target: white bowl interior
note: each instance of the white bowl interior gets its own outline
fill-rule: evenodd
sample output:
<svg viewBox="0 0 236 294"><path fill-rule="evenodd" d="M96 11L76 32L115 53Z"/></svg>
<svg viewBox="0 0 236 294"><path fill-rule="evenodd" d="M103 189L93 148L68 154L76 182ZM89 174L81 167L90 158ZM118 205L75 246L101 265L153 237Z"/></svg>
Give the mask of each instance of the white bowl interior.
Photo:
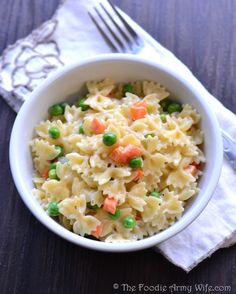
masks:
<svg viewBox="0 0 236 294"><path fill-rule="evenodd" d="M101 57L72 66L65 68L58 72L48 79L33 93L31 98L25 103L17 117L12 133L10 151L10 159L13 176L17 187L24 201L38 219L55 232L67 239L73 242L90 248L108 251L121 251L136 250L151 246L164 240L178 232L191 222L201 211L210 198L216 184L219 176L222 157L222 144L218 125L214 115L195 86L186 83L184 78L171 71L163 66L149 62L136 59L138 58L117 55L117 57ZM197 196L192 198L189 202L181 219L172 226L164 231L140 241L121 244L109 244L86 239L71 233L55 222L42 210L40 206L30 193L33 188L32 179L33 168L31 155L29 147L29 143L34 134L34 126L47 117L48 109L53 103L65 101L70 97L78 97L85 92L85 82L89 80L100 80L107 77L112 79L116 82L125 82L139 80L152 80L158 82L167 88L170 92L172 97L183 103L188 103L194 106L198 111L202 117L201 124L205 136L204 150L207 160L204 171L204 175L201 179L199 184L201 191ZM215 160L217 154L218 161Z"/></svg>

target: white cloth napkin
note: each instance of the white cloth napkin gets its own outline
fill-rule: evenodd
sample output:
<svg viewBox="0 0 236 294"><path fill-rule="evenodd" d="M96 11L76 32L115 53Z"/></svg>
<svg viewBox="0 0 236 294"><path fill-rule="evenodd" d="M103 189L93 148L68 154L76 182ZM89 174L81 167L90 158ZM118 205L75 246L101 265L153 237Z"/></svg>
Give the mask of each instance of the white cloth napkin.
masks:
<svg viewBox="0 0 236 294"><path fill-rule="evenodd" d="M62 2L52 19L46 22L24 39L19 40L13 45L8 47L0 58L0 93L14 110L18 111L23 101L27 99L28 95L46 76L59 67L92 55L112 52L90 19L86 11L98 2L94 0L83 0L77 1L67 0ZM221 177L215 193L205 210L193 223L180 233L155 247L169 260L186 271L189 271L200 262L219 248L235 244L236 240L236 181L235 172L226 160L224 162ZM141 54L148 57L157 58L162 62L168 64L177 71L182 73L186 79L191 80L201 88L218 117L221 127L232 135L232 137L236 137L236 116L210 95L184 64L179 61L176 57L157 42L133 21L124 14L133 27L146 41L150 45ZM152 46L156 47L155 51Z"/></svg>

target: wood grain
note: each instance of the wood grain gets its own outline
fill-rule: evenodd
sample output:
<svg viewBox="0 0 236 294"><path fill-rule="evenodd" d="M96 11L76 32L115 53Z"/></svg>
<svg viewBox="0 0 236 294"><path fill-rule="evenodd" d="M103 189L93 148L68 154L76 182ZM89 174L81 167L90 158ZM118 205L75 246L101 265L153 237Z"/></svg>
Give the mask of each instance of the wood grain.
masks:
<svg viewBox="0 0 236 294"><path fill-rule="evenodd" d="M197 283L205 283L213 285L230 285L232 289L231 293L236 293L236 257L235 246L225 250L220 250L188 274L168 262L164 257L150 249L135 253L119 254L108 254L96 252L81 248L61 239L42 226L31 214L21 200L14 186L10 172L8 158L8 152L10 133L16 115L1 98L0 101L0 157L1 167L0 190L1 199L0 204L0 294L55 293L129 293L122 291L121 285L118 290L113 290L113 283L136 285L143 283L150 285L193 285ZM236 85L235 81L236 61L236 39L234 31L236 24L236 1L232 0L128 0L115 0L114 2L130 15L161 43L179 57L193 72L208 89L212 93L220 99L227 107L236 112ZM17 0L0 0L0 53L9 44L13 43L19 38L26 36L31 30L50 17L58 4L59 0ZM193 290L191 293L198 293Z"/></svg>

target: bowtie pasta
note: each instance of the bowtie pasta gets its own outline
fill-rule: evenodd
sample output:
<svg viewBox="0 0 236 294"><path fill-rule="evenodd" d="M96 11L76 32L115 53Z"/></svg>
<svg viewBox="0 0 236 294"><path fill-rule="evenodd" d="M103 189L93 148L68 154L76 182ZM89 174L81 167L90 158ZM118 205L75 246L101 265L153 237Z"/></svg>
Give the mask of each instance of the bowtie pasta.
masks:
<svg viewBox="0 0 236 294"><path fill-rule="evenodd" d="M167 90L159 84L150 81L136 82L128 84L116 84L108 78L100 82L87 82L88 93L73 105L64 103L52 105L49 109L49 118L36 126L36 136L30 143L36 172L33 180L35 187L33 193L47 213L56 219L66 228L82 236L108 242L121 242L138 240L156 233L168 227L181 217L187 200L198 193L198 181L205 158L201 149L203 142L203 134L199 127L200 116L192 106L187 104L183 105L170 99Z"/></svg>

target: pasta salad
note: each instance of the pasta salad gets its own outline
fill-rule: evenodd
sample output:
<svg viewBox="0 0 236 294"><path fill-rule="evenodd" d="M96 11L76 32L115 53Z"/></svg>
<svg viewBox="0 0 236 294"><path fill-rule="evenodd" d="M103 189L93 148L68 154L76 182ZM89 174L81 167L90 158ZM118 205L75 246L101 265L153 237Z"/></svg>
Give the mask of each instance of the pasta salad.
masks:
<svg viewBox="0 0 236 294"><path fill-rule="evenodd" d="M58 221L66 228L82 236L108 242L121 242L139 240L152 235L167 228L182 216L187 200L198 193L198 180L202 173L202 164L206 161L202 150L203 134L199 126L200 116L190 104L183 104L171 99L167 90L159 84L151 81L140 81L124 84L115 84L110 78L97 82L87 82L87 94L80 98L73 105L65 103L54 104L49 109L49 115L48 119L39 123L35 128L36 135L30 143L35 169L33 180L35 186L33 193L47 213Z"/></svg>

